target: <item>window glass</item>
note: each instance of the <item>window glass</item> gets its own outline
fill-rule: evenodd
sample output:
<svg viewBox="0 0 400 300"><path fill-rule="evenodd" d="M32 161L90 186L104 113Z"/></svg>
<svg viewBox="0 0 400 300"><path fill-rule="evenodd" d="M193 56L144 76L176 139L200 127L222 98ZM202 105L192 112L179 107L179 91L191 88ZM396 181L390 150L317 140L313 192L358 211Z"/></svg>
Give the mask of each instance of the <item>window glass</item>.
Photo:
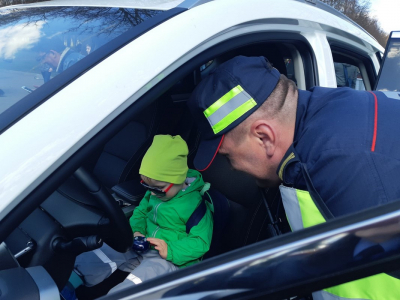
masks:
<svg viewBox="0 0 400 300"><path fill-rule="evenodd" d="M161 11L120 8L72 7L37 7L24 9L6 8L0 9L0 114L30 93L68 68L110 41L116 37L160 12Z"/></svg>
<svg viewBox="0 0 400 300"><path fill-rule="evenodd" d="M285 57L284 58L286 68L287 78L295 82L297 86L297 81L295 75L294 63L292 58L287 56Z"/></svg>
<svg viewBox="0 0 400 300"><path fill-rule="evenodd" d="M386 55L382 68L378 84L376 89L383 91L400 91L400 38L392 38L389 42L385 55Z"/></svg>
<svg viewBox="0 0 400 300"><path fill-rule="evenodd" d="M365 90L364 82L360 71L358 67L352 64L351 64L344 62L334 62L335 72L337 84L337 87L349 87L353 89L360 90Z"/></svg>
<svg viewBox="0 0 400 300"><path fill-rule="evenodd" d="M205 70L207 68L212 64L213 60L211 60L206 63L200 66L200 70L201 72Z"/></svg>

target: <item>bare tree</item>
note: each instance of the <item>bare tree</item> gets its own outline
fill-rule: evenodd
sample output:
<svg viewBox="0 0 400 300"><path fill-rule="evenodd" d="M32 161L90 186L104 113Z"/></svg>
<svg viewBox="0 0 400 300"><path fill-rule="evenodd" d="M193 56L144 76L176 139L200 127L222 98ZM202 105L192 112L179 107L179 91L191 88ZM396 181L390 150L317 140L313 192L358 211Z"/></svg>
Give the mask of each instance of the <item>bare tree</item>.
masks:
<svg viewBox="0 0 400 300"><path fill-rule="evenodd" d="M362 27L367 31L384 47L385 47L388 38L388 34L380 26L378 20L370 15L371 9L371 5L370 0L319 0L322 2L327 4L331 6L345 15L354 21Z"/></svg>
<svg viewBox="0 0 400 300"><path fill-rule="evenodd" d="M5 6L20 4L34 3L37 2L48 1L46 0L0 0L0 7Z"/></svg>
<svg viewBox="0 0 400 300"><path fill-rule="evenodd" d="M111 34L117 31L124 32L133 27L140 24L145 20L159 13L160 11L152 10L117 8L99 7L56 7L40 7L33 9L18 9L10 8L14 13L3 15L0 19L0 26L5 24L10 25L24 20L24 25L35 24L45 21L49 19L73 19L75 25L68 29L72 32L79 32L79 34L91 34L95 33L100 34ZM90 26L85 26L90 20Z"/></svg>

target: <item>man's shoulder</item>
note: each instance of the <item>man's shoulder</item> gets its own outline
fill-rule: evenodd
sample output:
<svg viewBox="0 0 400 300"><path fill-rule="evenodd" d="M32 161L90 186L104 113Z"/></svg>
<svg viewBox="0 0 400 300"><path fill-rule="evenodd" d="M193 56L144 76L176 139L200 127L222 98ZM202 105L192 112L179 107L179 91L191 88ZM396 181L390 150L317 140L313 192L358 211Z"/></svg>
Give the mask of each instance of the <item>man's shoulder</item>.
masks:
<svg viewBox="0 0 400 300"><path fill-rule="evenodd" d="M316 97L327 96L331 98L344 97L365 97L371 94L367 91L362 91L356 90L349 88L342 88L322 87L316 86L309 89L309 90L312 94L311 93L311 97Z"/></svg>
<svg viewBox="0 0 400 300"><path fill-rule="evenodd" d="M73 50L69 50L66 54L65 56L68 58L73 58L81 59L85 56L83 55L82 54L78 52Z"/></svg>
<svg viewBox="0 0 400 300"><path fill-rule="evenodd" d="M68 68L75 63L85 57L82 54L72 50L71 50L69 51L68 51L63 59L64 70Z"/></svg>
<svg viewBox="0 0 400 300"><path fill-rule="evenodd" d="M367 129L371 118L370 114L373 103L373 96L367 92L354 91L349 88L340 88L340 89L316 87L310 90L311 94L307 106L306 111L302 116L301 122L299 122L299 130L296 135L296 149L302 158L309 162L314 161L325 151L331 151L328 153L333 153L335 148L338 152L344 149L352 149L352 153L366 148L369 143L370 135Z"/></svg>
<svg viewBox="0 0 400 300"><path fill-rule="evenodd" d="M343 118L343 112L347 111L352 114L360 113L365 116L365 110L369 110L371 104L373 100L373 95L367 91L357 91L350 88L333 88L315 87L309 90L311 91L307 112L307 116L322 115L326 116L325 122L330 123L337 117L341 119ZM342 114L339 116L336 114Z"/></svg>

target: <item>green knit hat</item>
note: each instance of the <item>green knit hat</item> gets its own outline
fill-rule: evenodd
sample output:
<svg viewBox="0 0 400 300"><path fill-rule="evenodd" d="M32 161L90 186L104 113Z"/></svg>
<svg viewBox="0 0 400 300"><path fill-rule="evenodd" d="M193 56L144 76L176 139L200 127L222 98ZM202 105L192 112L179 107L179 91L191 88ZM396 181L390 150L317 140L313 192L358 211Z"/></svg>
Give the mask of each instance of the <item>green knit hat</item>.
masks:
<svg viewBox="0 0 400 300"><path fill-rule="evenodd" d="M188 170L187 162L188 148L186 143L179 135L175 136L165 135L155 135L152 144L147 151L143 158L139 172L140 174L155 180L176 184L180 184L185 181Z"/></svg>

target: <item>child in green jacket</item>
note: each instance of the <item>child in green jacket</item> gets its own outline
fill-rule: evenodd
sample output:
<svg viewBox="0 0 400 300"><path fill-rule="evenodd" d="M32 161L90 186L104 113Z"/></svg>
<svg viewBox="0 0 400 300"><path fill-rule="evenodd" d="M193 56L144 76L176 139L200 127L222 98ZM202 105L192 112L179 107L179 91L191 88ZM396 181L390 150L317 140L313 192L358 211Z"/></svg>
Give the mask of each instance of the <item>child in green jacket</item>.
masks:
<svg viewBox="0 0 400 300"><path fill-rule="evenodd" d="M199 223L186 234L186 223L202 200L202 193L209 188L204 182L200 173L187 167L188 148L184 140L179 136L157 135L144 157L139 171L142 185L148 190L130 219L130 223L134 236L145 236L154 249L137 256L136 260L132 259L119 269L131 269L131 273L124 282L112 289L114 291L175 270L196 263L209 249L211 242L213 226L212 212L208 209Z"/></svg>
<svg viewBox="0 0 400 300"><path fill-rule="evenodd" d="M130 273L125 281L113 288L110 292L141 282L195 263L210 249L213 227L213 217L209 208L199 223L191 228L190 232L186 234L186 223L192 214L202 201L202 194L209 188L209 184L204 182L200 173L194 170L188 169L187 162L188 149L184 140L179 136L157 135L143 158L139 172L141 176L142 184L148 190L130 219L130 223L134 236L146 236L152 247L146 253L137 253L131 250L126 253L120 253L105 244L99 249L81 254L77 258L75 264L75 270L83 279L86 286L96 285L112 274L117 268Z"/></svg>

